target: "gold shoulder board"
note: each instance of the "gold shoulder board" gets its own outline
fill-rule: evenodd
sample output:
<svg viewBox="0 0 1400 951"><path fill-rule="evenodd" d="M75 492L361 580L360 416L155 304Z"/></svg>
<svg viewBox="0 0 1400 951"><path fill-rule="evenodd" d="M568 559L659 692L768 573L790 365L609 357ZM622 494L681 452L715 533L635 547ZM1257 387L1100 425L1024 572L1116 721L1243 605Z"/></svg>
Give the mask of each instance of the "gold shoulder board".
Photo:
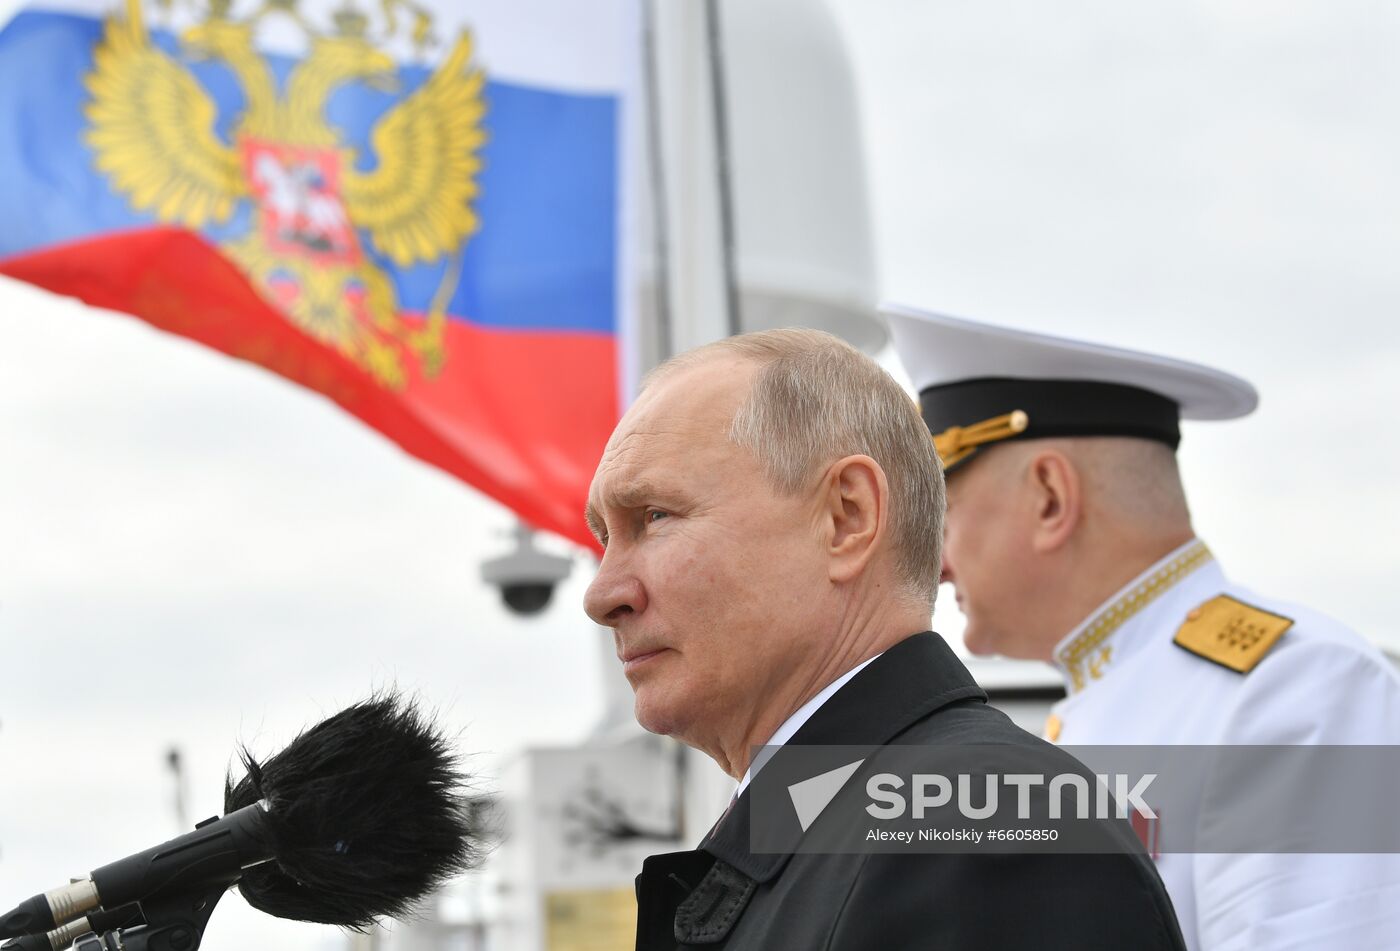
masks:
<svg viewBox="0 0 1400 951"><path fill-rule="evenodd" d="M1245 603L1226 595L1220 595L1191 610L1175 636L1174 643L1192 653L1240 673L1246 673L1253 669L1294 622L1288 618Z"/></svg>

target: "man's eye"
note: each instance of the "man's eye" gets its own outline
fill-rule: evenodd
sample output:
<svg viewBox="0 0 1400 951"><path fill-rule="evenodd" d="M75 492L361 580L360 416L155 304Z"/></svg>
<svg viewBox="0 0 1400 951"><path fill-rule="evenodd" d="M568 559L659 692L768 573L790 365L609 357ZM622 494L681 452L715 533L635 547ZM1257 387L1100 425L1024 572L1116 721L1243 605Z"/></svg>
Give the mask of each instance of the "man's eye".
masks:
<svg viewBox="0 0 1400 951"><path fill-rule="evenodd" d="M661 510L652 509L646 512L644 518L646 522L650 523L668 517L669 513Z"/></svg>

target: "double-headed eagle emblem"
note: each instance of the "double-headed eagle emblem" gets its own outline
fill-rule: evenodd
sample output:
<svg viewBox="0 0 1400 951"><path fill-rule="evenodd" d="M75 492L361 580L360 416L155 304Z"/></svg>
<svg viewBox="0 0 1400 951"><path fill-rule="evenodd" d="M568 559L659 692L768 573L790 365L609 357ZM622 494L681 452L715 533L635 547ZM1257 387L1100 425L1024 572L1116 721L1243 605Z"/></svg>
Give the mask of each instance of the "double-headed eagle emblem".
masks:
<svg viewBox="0 0 1400 951"><path fill-rule="evenodd" d="M483 74L472 66L471 36L463 31L427 80L378 118L369 135L374 155L363 157L327 119L326 108L335 90L356 81L387 91L401 82L397 62L368 39L367 17L349 6L336 13L334 31L318 32L299 13L296 0L264 0L262 8L245 20L231 18L228 0L213 0L203 19L177 36L183 56L218 61L228 67L242 89L244 107L223 137L217 102L182 62L155 44L143 21L140 0L127 0L125 12L108 18L85 84L88 91L86 143L94 150L96 166L137 210L196 231L235 232L219 244L264 295L305 332L339 349L388 387L403 387L415 366L425 377L437 373L445 358L443 340L446 307L459 278L462 250L480 224L473 208L483 141ZM254 45L256 27L268 15L288 16L308 35L309 49L282 80ZM433 265L442 271L435 296L423 315L404 316L389 267L404 268ZM414 18L413 41L420 49L431 40L431 18L407 0L382 0L392 33L398 6L406 6ZM247 228L221 227L239 223L246 212Z"/></svg>

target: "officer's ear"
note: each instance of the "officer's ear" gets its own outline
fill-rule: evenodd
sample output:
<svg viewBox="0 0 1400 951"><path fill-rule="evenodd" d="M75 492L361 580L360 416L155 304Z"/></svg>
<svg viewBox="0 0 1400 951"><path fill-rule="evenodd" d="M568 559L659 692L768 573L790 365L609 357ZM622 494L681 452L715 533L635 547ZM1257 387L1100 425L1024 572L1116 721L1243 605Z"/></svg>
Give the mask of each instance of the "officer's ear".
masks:
<svg viewBox="0 0 1400 951"><path fill-rule="evenodd" d="M1083 510L1082 483L1080 473L1067 455L1056 449L1044 449L1031 456L1026 472L1034 523L1031 543L1036 553L1046 553L1060 549L1070 540L1079 524Z"/></svg>
<svg viewBox="0 0 1400 951"><path fill-rule="evenodd" d="M820 515L831 581L837 583L849 581L862 574L882 544L888 530L889 485L883 469L872 458L862 455L853 455L838 460L829 467L823 480Z"/></svg>

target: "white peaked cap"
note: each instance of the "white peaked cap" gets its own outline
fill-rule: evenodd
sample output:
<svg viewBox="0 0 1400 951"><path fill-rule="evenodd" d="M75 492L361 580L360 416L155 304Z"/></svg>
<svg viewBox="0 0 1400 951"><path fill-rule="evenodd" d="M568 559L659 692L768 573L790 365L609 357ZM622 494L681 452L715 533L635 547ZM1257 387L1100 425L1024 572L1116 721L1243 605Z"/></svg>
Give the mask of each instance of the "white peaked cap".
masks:
<svg viewBox="0 0 1400 951"><path fill-rule="evenodd" d="M923 414L935 436L962 431L961 453L944 451L959 448L958 438L939 448L947 466L971 455L977 445L1000 440L1070 435L1129 435L1158 440L1174 447L1179 439L1178 419L1221 420L1245 416L1256 408L1259 398L1253 386L1239 377L1209 367L1172 358L964 320L892 303L880 308L890 324L894 346L918 393ZM968 428L981 425L981 435L967 439Z"/></svg>

